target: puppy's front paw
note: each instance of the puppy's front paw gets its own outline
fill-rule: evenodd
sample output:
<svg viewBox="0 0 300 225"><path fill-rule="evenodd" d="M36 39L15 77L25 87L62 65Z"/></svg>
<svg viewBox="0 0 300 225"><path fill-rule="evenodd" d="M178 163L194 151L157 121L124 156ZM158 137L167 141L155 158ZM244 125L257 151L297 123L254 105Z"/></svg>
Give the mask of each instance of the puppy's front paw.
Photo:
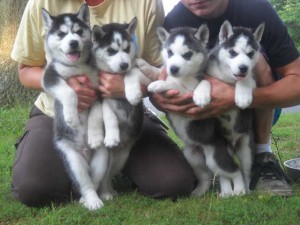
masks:
<svg viewBox="0 0 300 225"><path fill-rule="evenodd" d="M152 66L144 60L140 58L138 58L137 60L136 58L136 63L138 67L142 73L147 74L152 72L152 67L154 66Z"/></svg>
<svg viewBox="0 0 300 225"><path fill-rule="evenodd" d="M119 136L116 136L112 137L105 137L104 142L104 143L106 147L111 148L118 146L120 142L120 138Z"/></svg>
<svg viewBox="0 0 300 225"><path fill-rule="evenodd" d="M194 92L193 99L194 103L199 106L202 107L203 107L207 105L211 102L211 97L209 92Z"/></svg>
<svg viewBox="0 0 300 225"><path fill-rule="evenodd" d="M223 192L219 193L219 197L223 198L227 198L233 196L234 196L234 192L232 190L231 192L229 191L227 192Z"/></svg>
<svg viewBox="0 0 300 225"><path fill-rule="evenodd" d="M244 109L250 106L252 102L253 99L252 94L246 93L238 93L240 94L236 94L235 99L236 104L239 108Z"/></svg>
<svg viewBox="0 0 300 225"><path fill-rule="evenodd" d="M91 211L96 210L104 206L104 205L101 199L97 196L91 197L93 196L88 196L86 197L81 197L79 202L84 205L87 209Z"/></svg>
<svg viewBox="0 0 300 225"><path fill-rule="evenodd" d="M139 90L127 90L126 93L126 98L129 102L132 105L136 105L140 102L142 101L142 97L143 95L141 91Z"/></svg>
<svg viewBox="0 0 300 225"><path fill-rule="evenodd" d="M103 200L107 201L109 200L113 200L114 197L117 196L118 193L117 192L113 190L114 191L109 192L105 192L100 194L100 198Z"/></svg>
<svg viewBox="0 0 300 225"><path fill-rule="evenodd" d="M136 61L138 67L142 73L152 81L157 79L160 74L160 69L155 67L154 67L148 63L144 60L140 58L139 57Z"/></svg>
<svg viewBox="0 0 300 225"><path fill-rule="evenodd" d="M208 81L204 80L200 82L194 91L193 99L195 104L201 107L203 107L207 105L211 102L211 85Z"/></svg>
<svg viewBox="0 0 300 225"><path fill-rule="evenodd" d="M80 121L77 113L68 113L70 112L66 113L65 112L64 117L65 121L68 126L75 129L79 127L80 125Z"/></svg>
<svg viewBox="0 0 300 225"><path fill-rule="evenodd" d="M93 149L94 149L100 146L101 145L102 145L104 138L102 132L93 131L89 131L88 134L88 145Z"/></svg>
<svg viewBox="0 0 300 225"><path fill-rule="evenodd" d="M149 84L148 89L149 92L155 93L159 93L165 91L166 91L165 85L166 87L165 81L161 80L159 80L154 82L153 82Z"/></svg>
<svg viewBox="0 0 300 225"><path fill-rule="evenodd" d="M205 182L207 181L200 181L203 183L199 183L196 187L192 192L192 195L198 197L200 197L204 195L208 190L210 186L211 181Z"/></svg>
<svg viewBox="0 0 300 225"><path fill-rule="evenodd" d="M247 86L246 85L241 83L237 83L236 85L235 96L235 102L238 107L242 109L244 109L250 106L251 102L252 104L253 96L252 89Z"/></svg>

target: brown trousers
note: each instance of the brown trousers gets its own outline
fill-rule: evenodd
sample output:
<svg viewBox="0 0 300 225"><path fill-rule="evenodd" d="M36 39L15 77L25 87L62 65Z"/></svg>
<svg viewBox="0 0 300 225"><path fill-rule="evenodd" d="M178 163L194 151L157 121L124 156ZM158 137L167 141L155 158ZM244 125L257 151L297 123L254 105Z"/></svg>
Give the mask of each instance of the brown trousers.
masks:
<svg viewBox="0 0 300 225"><path fill-rule="evenodd" d="M47 204L53 201L64 201L70 199L72 191L72 183L67 174L62 160L53 146L53 119L47 116L34 106L26 125L24 135L16 142L16 150L13 168L12 189L13 196L22 203L31 206L37 206ZM164 129L156 122L145 116L142 134L140 138L131 151L128 161L123 170L123 174L131 180L142 194L155 198L162 198L167 197L174 198L181 196L189 195L194 187L194 176L191 168L178 147L167 135Z"/></svg>

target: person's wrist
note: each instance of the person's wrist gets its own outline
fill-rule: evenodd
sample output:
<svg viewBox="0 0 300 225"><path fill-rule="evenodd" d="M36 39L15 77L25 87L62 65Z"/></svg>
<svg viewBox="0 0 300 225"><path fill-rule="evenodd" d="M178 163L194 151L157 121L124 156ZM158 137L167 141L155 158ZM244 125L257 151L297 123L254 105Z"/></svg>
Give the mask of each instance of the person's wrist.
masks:
<svg viewBox="0 0 300 225"><path fill-rule="evenodd" d="M151 93L149 93L146 85L141 85L142 96L143 98L148 97L149 97L149 94Z"/></svg>

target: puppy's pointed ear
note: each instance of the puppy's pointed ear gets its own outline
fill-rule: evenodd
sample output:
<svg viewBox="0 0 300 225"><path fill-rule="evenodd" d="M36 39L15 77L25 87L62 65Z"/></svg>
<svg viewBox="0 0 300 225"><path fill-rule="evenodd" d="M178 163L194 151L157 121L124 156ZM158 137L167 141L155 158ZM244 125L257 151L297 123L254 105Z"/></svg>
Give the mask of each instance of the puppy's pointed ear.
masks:
<svg viewBox="0 0 300 225"><path fill-rule="evenodd" d="M130 22L128 25L127 29L126 30L130 36L133 36L137 26L138 21L136 17L134 17Z"/></svg>
<svg viewBox="0 0 300 225"><path fill-rule="evenodd" d="M77 17L89 26L90 26L90 16L89 9L87 5L88 4L83 4L80 8L78 14L77 12Z"/></svg>
<svg viewBox="0 0 300 225"><path fill-rule="evenodd" d="M233 31L231 23L228 21L224 21L224 22L221 27L220 29L219 36L219 41L220 43L223 42L227 39L232 35L233 35Z"/></svg>
<svg viewBox="0 0 300 225"><path fill-rule="evenodd" d="M265 27L265 23L261 23L263 24L260 24L254 32L253 34L255 39L256 39L257 42L260 42L263 35L263 34Z"/></svg>
<svg viewBox="0 0 300 225"><path fill-rule="evenodd" d="M42 17L44 25L46 31L50 30L51 27L53 23L54 19L54 17L50 15L48 11L46 9L42 8Z"/></svg>
<svg viewBox="0 0 300 225"><path fill-rule="evenodd" d="M194 36L196 39L202 42L204 46L206 46L209 40L209 30L206 24L204 24L200 26Z"/></svg>
<svg viewBox="0 0 300 225"><path fill-rule="evenodd" d="M103 37L106 34L100 26L96 25L94 25L92 31L92 41L95 42L99 42Z"/></svg>
<svg viewBox="0 0 300 225"><path fill-rule="evenodd" d="M170 34L167 30L162 27L157 27L157 33L158 37L161 42L162 43L163 43L167 40L170 35Z"/></svg>

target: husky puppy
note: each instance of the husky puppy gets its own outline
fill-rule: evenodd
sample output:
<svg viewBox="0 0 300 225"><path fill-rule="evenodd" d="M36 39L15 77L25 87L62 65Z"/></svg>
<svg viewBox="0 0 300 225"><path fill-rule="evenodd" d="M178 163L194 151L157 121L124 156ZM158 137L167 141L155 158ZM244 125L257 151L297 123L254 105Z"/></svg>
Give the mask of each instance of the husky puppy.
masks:
<svg viewBox="0 0 300 225"><path fill-rule="evenodd" d="M199 83L203 78L203 73L206 67L207 61L207 52L206 47L209 37L209 30L205 24L196 29L184 27L172 29L170 33L161 27L157 29L158 36L162 43L162 48L161 52L165 67L167 72L167 76L166 80L158 80L151 83L148 87L148 91L155 93L163 92L171 89L175 89L179 90L181 94L192 92L198 87ZM167 111L166 115L173 129L177 135L184 143L184 153L189 162L193 167L196 175L201 182L197 188L192 193L200 196L206 192L210 185L212 176L210 170L207 168L202 150L203 144L213 143L211 148L222 147L225 143L220 140L216 145L214 141L214 136L218 136L220 132L217 128L217 119L200 120L196 120ZM160 74L161 69L153 67L143 61L139 60L138 65L143 73L152 79L156 77ZM195 160L190 156L191 154L195 155Z"/></svg>
<svg viewBox="0 0 300 225"><path fill-rule="evenodd" d="M70 77L76 75L87 74L95 86L98 84L97 77L98 71L93 64L92 45L91 37L92 33L89 24L89 11L88 6L84 3L77 14L73 14L69 13L56 16L52 16L43 8L42 15L46 31L45 49L46 53L47 63L43 77L42 82L43 89L55 99L54 136L54 142L56 147L64 159L65 164L72 179L77 186L81 195L80 202L91 211L102 207L103 203L96 192L99 180L101 180L106 170L108 161L108 154L106 148L99 148L91 149L88 144L87 133L88 120L95 121L101 121L98 124L99 136L103 138L102 121L102 110L100 102L96 102L92 107L91 113L88 110L78 113L77 106L78 102L76 93L65 81ZM86 154L82 154L87 151L91 153L91 158Z"/></svg>
<svg viewBox="0 0 300 225"><path fill-rule="evenodd" d="M220 29L219 36L219 41L215 48L213 48L209 54L209 60L206 72L210 75L235 86L235 100L236 104L240 109L230 111L218 117L222 130L221 134L227 141L225 152L228 156L235 155L239 162L239 167L234 163L233 159L224 160L224 153L219 150L215 149L211 152L207 147L203 147L205 154L207 166L215 173L219 174L221 191L221 196L243 194L249 191L250 177L252 161L253 139L253 130L252 125L253 115L253 111L249 109L241 110L249 106L252 101L252 91L256 86L253 71L259 57L260 42L264 28L264 24L260 25L253 33L250 29L239 27L233 28L229 22L225 21ZM205 80L200 83L194 94L194 102L201 107L205 107L210 101L211 86L209 82ZM195 155L192 154L188 157L195 161ZM223 157L222 165L220 162L221 157ZM197 164L193 166L196 170ZM202 179L199 179L200 184Z"/></svg>
<svg viewBox="0 0 300 225"><path fill-rule="evenodd" d="M252 34L252 31L243 27L232 27L228 21L225 21L220 28L219 37L219 41L215 48L213 48L209 54L209 59L207 73L227 83L235 85L236 89L235 100L237 106L242 109L247 108L252 102L252 91L256 86L253 70L259 58L260 41L264 30L264 24L261 24ZM210 103L210 92L211 88L209 82L203 81L203 86L206 85L203 89L195 94L195 102L202 107Z"/></svg>
<svg viewBox="0 0 300 225"><path fill-rule="evenodd" d="M209 33L207 26L203 25L198 29L194 29L186 27L173 29L170 33L161 27L157 27L157 33L159 38L162 43L162 50L161 52L168 75L166 80L157 80L151 83L148 87L148 91L155 93L163 92L172 89L178 89L183 94L194 90L197 86L202 78L203 72L205 68L207 59L206 45L208 41ZM153 76L157 78L161 70L161 69L153 67L149 68L150 66L139 60L138 64L142 71L153 80Z"/></svg>
<svg viewBox="0 0 300 225"><path fill-rule="evenodd" d="M133 37L137 24L137 19L133 18L129 24L125 23L124 24L114 23L104 25L100 27L96 25L93 28L93 52L98 70L105 71L114 74L116 73L124 75L125 91L126 99L108 98L103 99L103 118L105 130L105 137L104 144L108 147L110 159L107 171L103 180L100 185L99 191L101 198L107 200L112 199L116 192L112 189L111 180L114 175L121 171L129 155L130 150L140 134L143 122L143 109L141 85L150 83L150 80L142 74L136 65L136 49ZM119 133L119 135L111 135L110 132Z"/></svg>

